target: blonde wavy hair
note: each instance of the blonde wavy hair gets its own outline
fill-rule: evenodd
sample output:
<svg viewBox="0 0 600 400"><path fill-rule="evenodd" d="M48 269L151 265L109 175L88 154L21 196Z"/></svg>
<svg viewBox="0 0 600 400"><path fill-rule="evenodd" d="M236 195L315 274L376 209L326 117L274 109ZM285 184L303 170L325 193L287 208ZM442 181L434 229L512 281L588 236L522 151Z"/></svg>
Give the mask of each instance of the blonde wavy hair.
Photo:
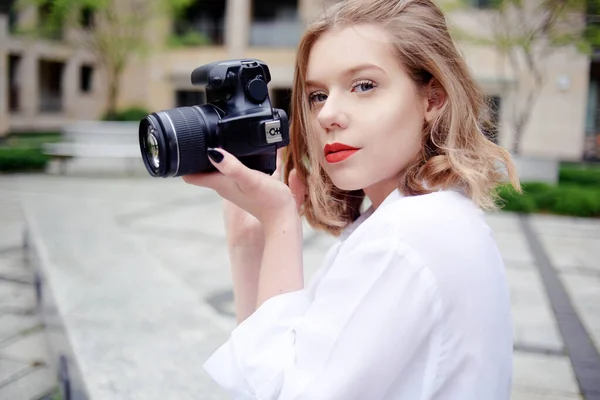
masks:
<svg viewBox="0 0 600 400"><path fill-rule="evenodd" d="M328 30L362 24L374 24L384 29L389 35L397 53L399 61L418 87L423 89L433 79L437 87L444 91L445 99L435 120L423 125L421 153L401 172L397 187L405 196L426 194L442 189L460 189L484 210L497 209L496 187L507 180L520 192L520 185L509 153L486 137L483 131L489 123L486 116L487 105L481 92L449 33L444 15L434 2L429 0L346 0L334 4L308 28L299 44L292 95L290 141L286 154L284 178L288 184L290 171L295 168L298 178L307 188L307 196L301 211L312 227L337 235L359 216L365 195L363 191L344 191L337 188L320 165L314 144L316 136L311 133L309 101L305 86L308 60L312 46Z"/></svg>

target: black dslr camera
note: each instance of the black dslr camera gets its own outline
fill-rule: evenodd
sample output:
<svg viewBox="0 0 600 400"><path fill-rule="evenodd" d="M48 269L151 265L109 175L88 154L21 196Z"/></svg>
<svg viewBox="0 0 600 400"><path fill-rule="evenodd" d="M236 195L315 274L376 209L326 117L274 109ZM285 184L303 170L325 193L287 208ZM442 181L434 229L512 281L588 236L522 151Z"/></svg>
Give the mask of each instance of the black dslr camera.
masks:
<svg viewBox="0 0 600 400"><path fill-rule="evenodd" d="M247 167L269 174L275 171L277 149L289 145L289 128L288 117L284 110L272 108L267 85L271 79L269 68L264 62L251 59L216 62L198 67L191 74L192 85L204 85L208 104L176 108L153 113L141 120L139 127L139 142L143 161L150 175L157 177L181 176L194 173L214 171L215 169L207 158L207 148L222 148L233 154Z"/></svg>

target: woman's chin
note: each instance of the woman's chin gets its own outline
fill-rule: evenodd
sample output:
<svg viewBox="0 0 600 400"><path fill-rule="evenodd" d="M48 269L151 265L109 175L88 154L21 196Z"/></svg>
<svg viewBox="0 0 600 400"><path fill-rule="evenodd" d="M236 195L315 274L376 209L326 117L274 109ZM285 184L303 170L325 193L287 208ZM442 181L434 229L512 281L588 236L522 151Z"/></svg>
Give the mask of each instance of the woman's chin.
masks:
<svg viewBox="0 0 600 400"><path fill-rule="evenodd" d="M363 187L358 180L354 177L350 176L330 176L333 184L339 189L345 191L352 191L361 190Z"/></svg>

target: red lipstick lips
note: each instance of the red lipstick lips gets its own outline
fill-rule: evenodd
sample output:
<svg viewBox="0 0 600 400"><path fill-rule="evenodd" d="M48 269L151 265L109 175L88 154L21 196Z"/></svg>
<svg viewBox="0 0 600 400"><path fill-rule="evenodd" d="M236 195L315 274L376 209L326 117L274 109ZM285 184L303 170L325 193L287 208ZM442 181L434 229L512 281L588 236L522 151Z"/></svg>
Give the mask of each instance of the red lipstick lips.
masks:
<svg viewBox="0 0 600 400"><path fill-rule="evenodd" d="M335 143L331 144L327 144L324 149L325 156L326 160L330 163L335 163L340 162L350 157L356 153L359 149L340 143Z"/></svg>

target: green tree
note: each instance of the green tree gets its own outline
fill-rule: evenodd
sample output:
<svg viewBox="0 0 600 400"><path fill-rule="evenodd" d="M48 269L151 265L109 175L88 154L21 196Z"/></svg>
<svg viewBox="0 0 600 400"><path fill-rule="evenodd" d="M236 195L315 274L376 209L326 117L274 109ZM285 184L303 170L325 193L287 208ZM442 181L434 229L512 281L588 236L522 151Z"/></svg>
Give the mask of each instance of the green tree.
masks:
<svg viewBox="0 0 600 400"><path fill-rule="evenodd" d="M486 10L482 12L481 20L485 33L475 34L460 27L453 27L455 38L465 41L495 48L502 60L502 66L506 61L518 80L515 90L515 101L507 112L509 121L514 135L513 140L509 147L513 154L520 154L523 135L531 118L532 112L546 80L545 68L550 57L562 48L573 46L585 53L590 53L592 49L600 45L600 29L595 24L593 15L598 8L599 0L488 0L485 5ZM458 8L472 5L472 0L458 0ZM447 3L448 10L456 10L457 2ZM507 85L505 78L502 84Z"/></svg>
<svg viewBox="0 0 600 400"><path fill-rule="evenodd" d="M17 7L36 6L40 9L46 10L46 18L38 22L36 28L37 32L55 32L65 27L71 27L78 28L81 34L78 38L79 44L90 48L96 55L106 71L108 80L108 101L107 116L111 119L117 112L116 106L120 88L119 82L132 56L144 54L149 48L148 33L158 18L164 17L168 18L175 15L190 4L194 0L17 0Z"/></svg>

